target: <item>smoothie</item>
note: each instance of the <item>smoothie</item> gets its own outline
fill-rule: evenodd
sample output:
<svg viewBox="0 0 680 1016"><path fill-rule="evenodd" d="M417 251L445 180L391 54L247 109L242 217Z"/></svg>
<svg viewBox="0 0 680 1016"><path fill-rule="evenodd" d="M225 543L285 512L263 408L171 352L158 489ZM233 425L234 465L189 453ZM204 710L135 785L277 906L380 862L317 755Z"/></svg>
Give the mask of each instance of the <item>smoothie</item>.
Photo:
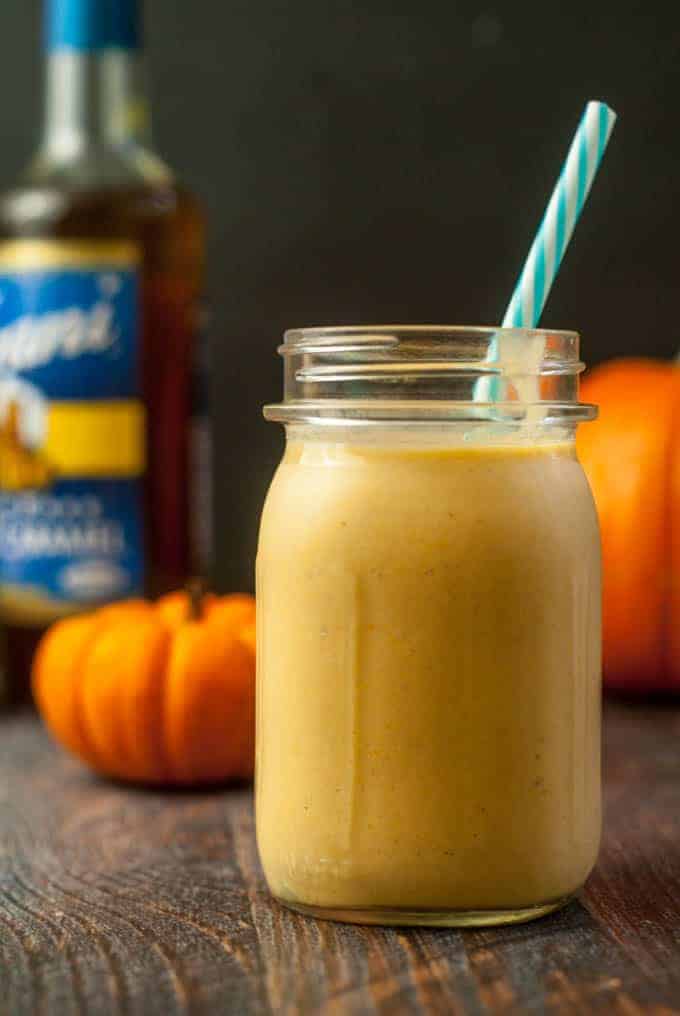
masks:
<svg viewBox="0 0 680 1016"><path fill-rule="evenodd" d="M320 428L296 428L266 500L258 556L258 687L257 834L265 875L274 894L287 902L342 916L437 911L511 914L554 905L582 886L596 859L600 833L600 548L594 504L571 442L545 439L456 441L445 430L426 438L410 436L328 439Z"/></svg>

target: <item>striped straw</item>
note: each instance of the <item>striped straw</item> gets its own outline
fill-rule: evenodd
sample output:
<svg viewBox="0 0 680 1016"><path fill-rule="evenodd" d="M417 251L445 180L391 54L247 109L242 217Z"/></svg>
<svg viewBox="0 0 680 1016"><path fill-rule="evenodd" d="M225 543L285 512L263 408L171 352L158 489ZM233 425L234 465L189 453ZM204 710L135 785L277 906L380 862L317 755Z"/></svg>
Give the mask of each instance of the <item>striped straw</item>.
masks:
<svg viewBox="0 0 680 1016"><path fill-rule="evenodd" d="M525 263L503 320L503 327L530 328L536 327L568 244L598 169L616 119L616 114L604 103L592 101L587 104L560 175Z"/></svg>

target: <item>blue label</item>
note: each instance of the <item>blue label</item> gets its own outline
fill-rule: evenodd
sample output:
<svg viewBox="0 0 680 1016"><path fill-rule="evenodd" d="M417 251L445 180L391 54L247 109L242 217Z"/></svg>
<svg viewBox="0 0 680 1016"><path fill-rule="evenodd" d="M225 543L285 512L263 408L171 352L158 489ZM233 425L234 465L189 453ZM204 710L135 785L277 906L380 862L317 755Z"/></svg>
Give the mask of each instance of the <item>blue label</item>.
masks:
<svg viewBox="0 0 680 1016"><path fill-rule="evenodd" d="M0 272L0 373L20 376L54 399L100 399L136 396L139 392L135 337L137 325L137 278L135 269L80 268L37 270L22 273Z"/></svg>
<svg viewBox="0 0 680 1016"><path fill-rule="evenodd" d="M142 593L144 584L142 481L144 469L144 416L140 395L138 352L138 278L136 250L130 246L21 241L0 246L0 602L5 619L24 624L38 624L85 606Z"/></svg>
<svg viewBox="0 0 680 1016"><path fill-rule="evenodd" d="M46 47L51 50L67 48L83 51L95 51L108 48L135 49L140 45L140 16L138 0L47 0L46 19Z"/></svg>
<svg viewBox="0 0 680 1016"><path fill-rule="evenodd" d="M142 593L144 577L139 485L135 480L91 480L58 481L48 493L0 494L0 557L2 561L2 582L9 592L21 590L32 600L36 594L47 606L91 603Z"/></svg>

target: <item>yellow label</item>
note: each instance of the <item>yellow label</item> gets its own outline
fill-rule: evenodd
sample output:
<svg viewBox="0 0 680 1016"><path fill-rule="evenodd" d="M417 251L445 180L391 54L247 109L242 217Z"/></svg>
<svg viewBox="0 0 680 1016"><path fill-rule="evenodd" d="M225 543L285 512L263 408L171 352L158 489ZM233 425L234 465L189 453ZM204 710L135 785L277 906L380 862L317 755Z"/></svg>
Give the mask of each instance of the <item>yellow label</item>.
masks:
<svg viewBox="0 0 680 1016"><path fill-rule="evenodd" d="M58 474L64 476L136 476L143 472L145 464L145 415L143 405L134 399L116 402L52 402L49 408L46 444L44 450L45 457Z"/></svg>

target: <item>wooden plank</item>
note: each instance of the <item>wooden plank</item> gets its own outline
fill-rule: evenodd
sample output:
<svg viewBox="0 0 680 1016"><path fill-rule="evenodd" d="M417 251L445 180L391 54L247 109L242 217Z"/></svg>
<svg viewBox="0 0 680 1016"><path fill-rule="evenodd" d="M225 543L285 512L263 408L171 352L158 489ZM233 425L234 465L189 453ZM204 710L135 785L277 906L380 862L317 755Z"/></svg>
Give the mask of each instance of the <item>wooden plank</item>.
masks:
<svg viewBox="0 0 680 1016"><path fill-rule="evenodd" d="M254 842L251 796L248 790L161 793L121 787L95 778L51 744L29 712L0 718L0 1013L5 1016L119 1013L128 1016L224 1013L460 1014L589 1013L665 1016L680 1013L680 709L610 704L606 711L606 834L599 866L582 898L561 913L530 925L478 931L371 929L308 920L273 903L264 886Z"/></svg>

